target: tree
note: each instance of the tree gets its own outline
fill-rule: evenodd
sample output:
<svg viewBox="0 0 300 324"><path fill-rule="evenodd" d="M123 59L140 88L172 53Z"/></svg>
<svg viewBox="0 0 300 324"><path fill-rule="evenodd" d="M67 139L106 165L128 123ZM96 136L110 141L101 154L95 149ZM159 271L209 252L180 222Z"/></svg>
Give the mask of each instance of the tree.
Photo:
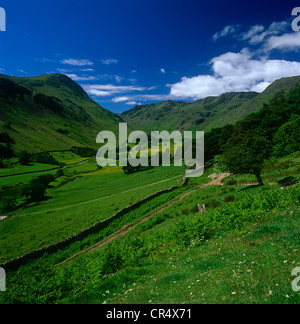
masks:
<svg viewBox="0 0 300 324"><path fill-rule="evenodd" d="M6 213L4 212L9 212L15 210L15 209L17 205L16 199L13 197L6 196L4 197L3 197L1 202L0 207L1 212Z"/></svg>
<svg viewBox="0 0 300 324"><path fill-rule="evenodd" d="M31 183L31 184L24 186L21 192L21 195L26 197L27 200L38 202L42 201L45 197L46 188L43 184L39 183Z"/></svg>
<svg viewBox="0 0 300 324"><path fill-rule="evenodd" d="M271 144L268 140L263 130L259 128L248 130L240 126L235 131L231 138L225 147L225 153L223 154L222 161L229 171L234 174L254 174L256 177L260 185L263 185L263 181L261 175L262 170L265 160L270 157L271 149Z"/></svg>
<svg viewBox="0 0 300 324"><path fill-rule="evenodd" d="M300 132L300 116L294 114L290 120L290 121L281 126L277 132L274 137L274 153L276 157L282 157L293 153L300 150L300 140L299 136Z"/></svg>
<svg viewBox="0 0 300 324"><path fill-rule="evenodd" d="M24 151L22 151L19 155L19 163L24 166L28 166L30 162L30 156L28 152Z"/></svg>
<svg viewBox="0 0 300 324"><path fill-rule="evenodd" d="M43 175L33 178L30 183L31 184L41 184L47 188L48 188L50 183L55 181L55 176L51 174L45 174L47 175Z"/></svg>

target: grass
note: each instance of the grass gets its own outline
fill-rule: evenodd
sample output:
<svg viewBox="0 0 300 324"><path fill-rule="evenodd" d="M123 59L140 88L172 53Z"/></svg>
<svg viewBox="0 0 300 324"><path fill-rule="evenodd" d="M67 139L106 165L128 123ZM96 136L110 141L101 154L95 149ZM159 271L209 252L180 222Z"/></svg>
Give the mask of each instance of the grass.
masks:
<svg viewBox="0 0 300 324"><path fill-rule="evenodd" d="M218 304L222 303L233 304L249 303L256 304L279 304L300 303L300 294L293 291L291 285L293 278L290 274L295 267L300 265L299 258L299 244L295 239L295 231L298 227L300 213L291 216L284 215L267 223L250 225L242 231L236 231L225 236L205 242L201 246L191 247L179 253L164 255L162 259L151 262L147 262L139 268L132 268L130 275L128 270L117 273L112 279L108 279L105 285L105 292L99 301L94 295L89 302L138 304L163 304L167 303L175 304L179 301L184 304L202 303L207 304ZM123 289L118 289L118 281L130 283Z"/></svg>
<svg viewBox="0 0 300 324"><path fill-rule="evenodd" d="M82 176L81 172L87 168L96 169L96 164L91 162L86 165L81 165L67 169L70 177L65 180L61 179L52 184L52 188L47 191L47 196L52 198L40 203L35 203L15 212L14 216L0 222L0 254L7 260L43 246L57 242L77 233L86 228L104 219L108 218L124 207L144 198L154 193L181 183L183 168L158 168L128 176L121 172L110 173L108 168L101 170L92 176Z"/></svg>
<svg viewBox="0 0 300 324"><path fill-rule="evenodd" d="M14 167L13 168L5 169L7 168L0 169L0 177L2 176L6 176L24 173L34 172L52 169L57 168L58 166L47 164L46 164L33 163L28 166L23 166L19 164L14 165ZM1 179L1 186L2 184L2 180L4 179Z"/></svg>
<svg viewBox="0 0 300 324"><path fill-rule="evenodd" d="M195 227L195 221L200 219L198 215L193 216L190 214L183 219L171 215L175 210L168 211L169 221L162 215L165 220L157 223L155 219L133 231L130 237L120 239L105 250L94 253L66 266L66 268L76 270L80 263L89 268L89 279L86 283L85 292L74 298L68 299L64 302L87 303L126 303L130 304L141 303L163 304L168 303L241 303L299 303L300 296L291 289L291 273L294 268L300 265L298 257L299 253L299 200L289 207L282 201L281 209L277 204L275 211L271 205L267 209L263 202L259 210L255 205L246 209L248 214L253 216L253 210L259 211L252 220L236 210L238 202L220 208L236 215L232 220L223 219L223 226L219 226L219 222L214 223L214 219L218 213L218 209L211 211L207 217L210 220L205 231L194 236L191 229ZM133 257L137 265L129 261L132 249L137 245L140 254L145 256L140 261ZM102 281L91 275L96 270L103 269L104 274L115 274ZM102 267L100 260L108 254L114 260ZM265 191L267 197L272 197L274 193L280 189L268 187ZM257 202L261 194L261 190L257 189L249 195ZM122 259L121 264L114 265L117 259L114 255ZM93 285L93 279L98 283L98 292ZM299 187L290 190L299 195ZM117 253L118 249L123 249L123 256ZM211 237L206 235L212 230ZM177 204L176 209L181 209Z"/></svg>
<svg viewBox="0 0 300 324"><path fill-rule="evenodd" d="M200 215L193 210L196 202L211 199L223 202L229 188L209 187L193 194L174 206L133 229L127 236L118 239L102 249L85 255L58 267L53 267L83 247L83 242L78 242L67 249L37 260L8 275L9 288L0 301L6 303L102 303L203 303L300 303L299 294L291 290L291 271L300 264L298 259L299 251L299 217L300 187L298 185L284 189L268 186L245 191L242 187L235 187L236 201L210 208L206 214ZM126 221L136 219L147 212L147 206L141 206L141 209L126 215ZM173 199L169 196L159 198L157 202L149 202L148 211L166 201ZM125 224L121 218L118 223L101 235L106 236ZM86 238L90 245L101 237Z"/></svg>
<svg viewBox="0 0 300 324"><path fill-rule="evenodd" d="M276 160L274 159L267 162L264 167L262 175L264 183L272 183L277 182L281 180L286 177L293 176L300 182L300 152L296 152L296 153L281 159ZM244 184L256 184L258 179L253 175L232 175L226 179L222 182L227 183L230 181L236 181L236 183L240 185Z"/></svg>
<svg viewBox="0 0 300 324"><path fill-rule="evenodd" d="M299 303L299 295L291 289L291 271L299 265L299 223L300 189L299 185L284 188L280 186L246 187L244 181L247 177L233 176L223 181L236 180L235 185L212 186L193 193L169 208L134 228L125 236L117 239L101 249L81 256L60 266L55 266L76 254L90 248L126 226L134 223L197 185L209 182L208 175L218 172L220 167L209 168L200 179L191 179L188 186L156 198L116 220L103 230L71 245L63 250L43 257L23 266L16 272L7 273L8 290L0 296L0 303L208 303ZM17 212L15 216L0 222L0 255L8 259L63 239L113 214L120 209L157 191L182 183L183 169L161 167L127 176L118 167L98 170L94 160L81 165L69 166L65 169L67 175L58 179L46 193L52 198L40 204L32 205ZM266 166L264 177L273 181L291 175L298 177L299 153ZM206 204L207 213L199 215L197 204ZM276 169L283 170L279 177Z"/></svg>

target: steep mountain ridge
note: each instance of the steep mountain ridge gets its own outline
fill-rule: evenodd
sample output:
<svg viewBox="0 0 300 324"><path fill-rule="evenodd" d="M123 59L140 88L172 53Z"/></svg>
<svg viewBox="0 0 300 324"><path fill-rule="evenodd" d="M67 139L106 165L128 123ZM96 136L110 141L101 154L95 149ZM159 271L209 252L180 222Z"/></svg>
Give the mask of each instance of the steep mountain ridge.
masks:
<svg viewBox="0 0 300 324"><path fill-rule="evenodd" d="M165 130L169 131L178 130L201 130L208 131L214 128L223 126L227 124L233 124L247 115L262 108L264 103L268 103L274 95L281 91L288 91L295 87L300 81L300 76L289 78L283 78L274 82L263 93L249 92L226 93L218 97L209 97L190 103L179 101L177 102L169 101L146 105L137 106L121 114L121 116L128 124L134 128L149 132L152 130Z"/></svg>
<svg viewBox="0 0 300 324"><path fill-rule="evenodd" d="M105 109L89 98L81 86L64 75L57 74L26 78L15 77L0 75L0 128L1 132L8 132L15 141L17 150L27 149L31 151L68 149L72 146L87 146L96 147L96 137L98 132L105 130L118 131L118 124L123 121L119 116Z"/></svg>

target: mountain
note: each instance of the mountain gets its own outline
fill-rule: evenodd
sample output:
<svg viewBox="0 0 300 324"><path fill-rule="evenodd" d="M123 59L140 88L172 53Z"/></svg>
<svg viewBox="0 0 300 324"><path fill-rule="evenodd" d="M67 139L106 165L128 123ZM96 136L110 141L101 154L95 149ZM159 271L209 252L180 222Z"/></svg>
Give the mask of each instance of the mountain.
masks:
<svg viewBox="0 0 300 324"><path fill-rule="evenodd" d="M41 151L46 150L58 150L69 149L73 146L82 146L97 147L96 142L96 137L99 131L105 130L118 131L118 124L123 121L119 116L103 108L91 99L80 86L65 75L57 74L53 74L34 77L24 78L0 75L0 133L7 132L16 141L15 150Z"/></svg>
<svg viewBox="0 0 300 324"><path fill-rule="evenodd" d="M121 114L121 116L132 128L142 130L148 132L155 130L160 131L165 130L169 131L180 130L201 130L208 131L214 128L223 126L227 124L233 124L247 115L262 108L264 103L269 102L272 97L277 93L281 91L288 91L295 87L300 81L300 75L299 77L285 78L276 81L272 84L262 93L250 92L227 93L217 97L209 97L192 103L168 101L154 104L137 106Z"/></svg>

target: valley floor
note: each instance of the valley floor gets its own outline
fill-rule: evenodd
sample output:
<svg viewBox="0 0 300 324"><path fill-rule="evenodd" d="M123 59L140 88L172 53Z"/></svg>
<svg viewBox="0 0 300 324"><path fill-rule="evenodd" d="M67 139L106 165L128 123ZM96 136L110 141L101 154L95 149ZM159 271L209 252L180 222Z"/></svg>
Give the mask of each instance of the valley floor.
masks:
<svg viewBox="0 0 300 324"><path fill-rule="evenodd" d="M64 249L31 261L18 269L7 273L7 291L0 293L0 303L183 303L300 303L300 294L292 290L292 270L300 266L299 254L300 232L299 220L300 212L300 185L281 185L283 178L292 177L297 181L299 177L300 153L281 159L266 166L263 176L265 181L273 185L255 186L255 178L250 176L234 176L223 173L219 165L208 169L201 179L191 179L187 186L181 187L184 170L175 168L159 168L127 176L119 168L97 169L94 161L68 167L68 174L57 180L47 192L51 198L40 204L29 205L0 222L0 255L8 260L43 246L57 242L101 220L109 217L117 211L158 191L176 186L173 191L163 194L128 212L102 230L72 244ZM205 204L207 212L199 215L198 204ZM24 181L23 176L19 179L12 177L14 187Z"/></svg>

